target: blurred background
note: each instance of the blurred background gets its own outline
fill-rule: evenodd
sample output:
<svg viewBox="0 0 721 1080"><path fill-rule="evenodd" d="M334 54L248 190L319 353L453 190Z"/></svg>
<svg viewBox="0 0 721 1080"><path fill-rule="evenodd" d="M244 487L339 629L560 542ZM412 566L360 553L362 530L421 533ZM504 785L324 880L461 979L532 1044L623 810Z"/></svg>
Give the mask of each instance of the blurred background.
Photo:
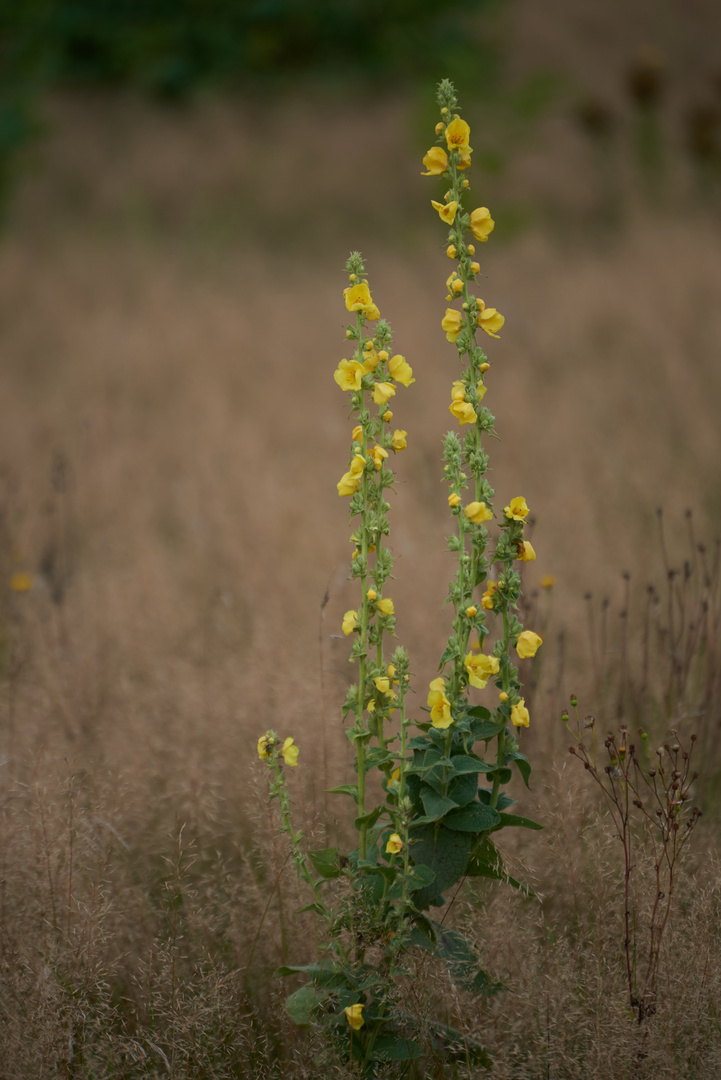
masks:
<svg viewBox="0 0 721 1080"><path fill-rule="evenodd" d="M395 398L394 423L408 431L408 449L394 461L398 479L391 520L399 641L410 649L419 706L447 636L448 522L440 456L457 356L441 331L448 266L444 230L430 206L443 184L421 175L421 157L435 141L435 84L452 78L472 132L471 205L488 205L497 227L482 251L483 299L507 317L500 340L488 340L488 397L500 438L489 447L498 507L522 493L531 507L537 561L525 569L530 623L547 639L529 684L533 726L522 736L536 763L536 799L552 788L567 738L557 716L572 689L603 723L704 724L710 754L719 728L718 622L702 620L718 601L721 433L721 17L716 0L545 0L397 0L160 0L151 6L132 0L5 0L0 11L0 401L0 665L0 775L14 819L18 897L29 891L25 849L52 851L49 894L73 863L67 807L101 821L103 844L117 835L143 868L123 879L150 926L158 911L141 883L162 881L169 840L181 827L232 863L252 844L249 822L259 804L254 741L269 726L294 735L302 750L295 795L309 821L332 836L339 808L323 790L346 779L350 753L339 710L352 674L339 622L357 595L349 582L348 506L335 493L351 443L346 402L331 377L345 350L344 264L350 249L364 252L374 297L418 380Z"/></svg>

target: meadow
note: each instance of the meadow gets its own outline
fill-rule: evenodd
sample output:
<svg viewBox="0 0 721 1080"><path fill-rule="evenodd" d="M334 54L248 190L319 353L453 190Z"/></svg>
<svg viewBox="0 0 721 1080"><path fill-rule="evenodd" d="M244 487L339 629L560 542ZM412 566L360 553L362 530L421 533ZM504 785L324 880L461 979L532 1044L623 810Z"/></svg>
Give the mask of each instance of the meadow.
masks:
<svg viewBox="0 0 721 1080"><path fill-rule="evenodd" d="M346 507L335 493L348 445L348 421L332 376L344 350L343 267L350 248L362 248L381 307L418 380L404 395L402 425L410 433L393 501L397 635L410 652L419 689L434 676L448 628L442 605L450 569L441 452L454 359L440 330L446 262L428 214L410 101L321 104L311 96L274 107L262 133L233 105L208 104L176 117L131 100L94 103L60 96L47 104L56 124L41 174L28 180L0 250L3 426L0 432L1 696L0 1077L291 1077L345 1075L283 1011L286 989L274 969L313 959L316 932L269 802L255 741L267 727L293 734L302 757L288 784L305 832L321 845L349 837L344 806L325 789L347 781L352 758L339 715L350 672L340 619L352 604ZM716 1077L721 1064L718 827L721 588L719 584L721 336L718 206L694 199L692 179L680 169L659 201L646 201L626 175L614 224L603 218L603 193L586 145L552 123L503 180L488 179L500 205L493 254L483 265L507 324L491 359L499 441L493 445L493 484L504 498L522 491L532 509L536 561L524 569L527 602L546 641L528 688L533 723L521 741L534 766L531 790L514 793L545 831L503 842L507 862L538 894L529 899L497 883L464 884L448 917L479 941L486 966L507 989L479 1002L428 962L408 990L410 1011L448 1016L487 1045L503 1078ZM704 813L681 869L660 967L659 1002L639 1057L639 1026L624 991L623 860L602 800L571 755L561 713L573 692L602 733L643 724L656 742L699 734L697 798ZM633 882L637 940L645 942L654 883L650 856L641 848ZM553 201L544 200L551 161L566 153ZM541 209L515 230L521 193Z"/></svg>

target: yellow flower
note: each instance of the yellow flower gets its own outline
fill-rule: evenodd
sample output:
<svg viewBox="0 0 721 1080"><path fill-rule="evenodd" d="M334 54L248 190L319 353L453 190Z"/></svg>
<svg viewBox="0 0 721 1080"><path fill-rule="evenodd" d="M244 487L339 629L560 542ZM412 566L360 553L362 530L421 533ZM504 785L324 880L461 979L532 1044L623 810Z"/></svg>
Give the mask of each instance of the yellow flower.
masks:
<svg viewBox="0 0 721 1080"><path fill-rule="evenodd" d="M440 146L434 146L425 155L422 160L427 171L420 175L440 175L444 173L448 167L448 160L446 152Z"/></svg>
<svg viewBox="0 0 721 1080"><path fill-rule="evenodd" d="M364 1005L359 1003L349 1006L344 1009L350 1027L354 1030L358 1030L363 1026L365 1022L362 1015Z"/></svg>
<svg viewBox="0 0 721 1080"><path fill-rule="evenodd" d="M457 251L456 247L452 244L446 248L446 254L448 258L453 259L456 257Z"/></svg>
<svg viewBox="0 0 721 1080"><path fill-rule="evenodd" d="M15 592L25 592L31 590L34 583L34 579L33 575L27 572L17 571L11 575L9 583L11 590Z"/></svg>
<svg viewBox="0 0 721 1080"><path fill-rule="evenodd" d="M505 703L508 699L508 693L502 690L499 694L499 699L501 703Z"/></svg>
<svg viewBox="0 0 721 1080"><path fill-rule="evenodd" d="M510 500L510 505L504 508L504 512L505 516L519 522L523 522L529 512L529 508L527 505L524 497L516 497Z"/></svg>
<svg viewBox="0 0 721 1080"><path fill-rule="evenodd" d="M377 593L375 589L369 588L366 594L368 601L374 602L377 597Z"/></svg>
<svg viewBox="0 0 721 1080"><path fill-rule="evenodd" d="M389 423L393 419L393 415L392 411L388 409L386 412L382 414L382 418L385 422Z"/></svg>
<svg viewBox="0 0 721 1080"><path fill-rule="evenodd" d="M460 160L457 166L458 170L464 170L471 166L471 158L472 148L460 149ZM468 181L464 179L464 186L468 187Z"/></svg>
<svg viewBox="0 0 721 1080"><path fill-rule="evenodd" d="M449 507L454 508L462 502L461 497L456 492L448 496L448 503Z"/></svg>
<svg viewBox="0 0 721 1080"><path fill-rule="evenodd" d="M389 838L385 850L386 854L397 854L403 849L403 842L398 833L392 833Z"/></svg>
<svg viewBox="0 0 721 1080"><path fill-rule="evenodd" d="M467 519L475 524L480 524L493 518L493 513L491 509L486 506L485 502L479 502L475 501L468 504L465 508L464 512Z"/></svg>
<svg viewBox="0 0 721 1080"><path fill-rule="evenodd" d="M496 657L488 656L483 653L474 654L472 651L466 655L464 663L469 679L470 685L482 689L484 689L491 675L497 674L499 670L499 661Z"/></svg>
<svg viewBox="0 0 721 1080"><path fill-rule="evenodd" d="M493 610L493 597L498 588L497 582L488 580L486 590L482 598L482 605L485 610Z"/></svg>
<svg viewBox="0 0 721 1080"><path fill-rule="evenodd" d="M355 494L361 482L361 477L355 476L350 472L345 472L337 484L338 494L342 497L349 497Z"/></svg>
<svg viewBox="0 0 721 1080"><path fill-rule="evenodd" d="M380 361L385 362L388 360L388 353L386 350L382 350L378 352L378 356Z"/></svg>
<svg viewBox="0 0 721 1080"><path fill-rule="evenodd" d="M468 424L473 424L477 422L477 414L473 405L464 401L454 400L448 409L459 421L460 426Z"/></svg>
<svg viewBox="0 0 721 1080"><path fill-rule="evenodd" d="M361 380L364 373L364 368L358 361L354 360L349 361L343 358L340 362L334 374L334 379L342 390L358 391L361 387Z"/></svg>
<svg viewBox="0 0 721 1080"><path fill-rule="evenodd" d="M518 728L523 727L529 727L530 719L528 710L525 706L525 699L522 698L517 704L512 707L511 712L511 721L514 726Z"/></svg>
<svg viewBox="0 0 721 1080"><path fill-rule="evenodd" d="M520 658L527 658L535 656L538 649L543 644L543 639L537 634L531 631L525 630L519 635L516 644L516 650Z"/></svg>
<svg viewBox="0 0 721 1080"><path fill-rule="evenodd" d="M374 463L375 470L378 471L382 468L383 460L389 456L388 451L378 445L374 445L370 451L370 455Z"/></svg>
<svg viewBox="0 0 721 1080"><path fill-rule="evenodd" d="M402 384L407 387L412 383L416 381L413 377L412 369L403 356L397 355L390 359L388 366L391 377Z"/></svg>
<svg viewBox="0 0 721 1080"><path fill-rule="evenodd" d="M517 561L536 561L536 554L531 542L526 540L519 542L518 547Z"/></svg>
<svg viewBox="0 0 721 1080"><path fill-rule="evenodd" d="M453 271L446 280L446 287L448 291L447 300L452 300L463 291L463 281L456 271Z"/></svg>
<svg viewBox="0 0 721 1080"><path fill-rule="evenodd" d="M355 442L362 443L363 429L361 425L357 425L353 430L352 435L352 440Z"/></svg>
<svg viewBox="0 0 721 1080"><path fill-rule="evenodd" d="M391 444L392 448L396 454L407 448L407 431L403 429L396 429L393 434Z"/></svg>
<svg viewBox="0 0 721 1080"><path fill-rule="evenodd" d="M385 676L379 676L374 679L374 685L379 692L386 694L390 692L390 679Z"/></svg>
<svg viewBox="0 0 721 1080"><path fill-rule="evenodd" d="M455 343L461 331L463 322L463 317L461 313L453 309L447 309L444 317L442 321L442 328L446 333L447 340Z"/></svg>
<svg viewBox="0 0 721 1080"><path fill-rule="evenodd" d="M477 609L475 605L472 605L465 609L467 610L465 611L467 618L474 618L477 613Z"/></svg>
<svg viewBox="0 0 721 1080"><path fill-rule="evenodd" d="M465 401L465 383L461 380L455 380L452 384L451 396L453 401Z"/></svg>
<svg viewBox="0 0 721 1080"><path fill-rule="evenodd" d="M477 385L477 394L482 401L487 391L487 388L483 382L479 381Z"/></svg>
<svg viewBox="0 0 721 1080"><path fill-rule="evenodd" d="M470 268L472 274L477 275L480 271L480 264L475 261L471 263Z"/></svg>
<svg viewBox="0 0 721 1080"><path fill-rule="evenodd" d="M342 622L342 630L344 635L348 636L358 627L358 614L357 610L349 610L344 614Z"/></svg>
<svg viewBox="0 0 721 1080"><path fill-rule="evenodd" d="M458 207L458 203L454 201L444 204L432 199L431 203L433 207L438 213L440 217L446 224L451 225L455 218Z"/></svg>
<svg viewBox="0 0 721 1080"><path fill-rule="evenodd" d="M287 737L284 742L281 749L281 753L287 766L297 766L298 762L299 748L295 745L292 737Z"/></svg>
<svg viewBox="0 0 721 1080"><path fill-rule="evenodd" d="M347 310L353 312L361 311L369 320L377 320L380 316L379 310L372 299L368 285L365 283L360 283L344 289L344 297Z"/></svg>
<svg viewBox="0 0 721 1080"><path fill-rule="evenodd" d="M554 586L556 582L556 578L552 575L544 575L541 579L540 583L542 588L546 589L550 589Z"/></svg>
<svg viewBox="0 0 721 1080"><path fill-rule="evenodd" d="M458 150L469 150L470 126L458 116L447 125L445 133L447 145L449 151Z"/></svg>
<svg viewBox="0 0 721 1080"><path fill-rule="evenodd" d="M395 666L392 664L388 664L387 670L389 677L393 679L395 678L396 670Z"/></svg>
<svg viewBox="0 0 721 1080"><path fill-rule="evenodd" d="M498 331L502 328L505 322L505 318L494 308L486 308L484 301L479 299L477 302L479 306L477 321L478 326L491 336L497 338L499 337Z"/></svg>
<svg viewBox="0 0 721 1080"><path fill-rule="evenodd" d="M490 234L494 229L495 223L491 216L490 211L485 206L472 211L470 217L470 228L475 238L480 241L485 242Z"/></svg>
<svg viewBox="0 0 721 1080"><path fill-rule="evenodd" d="M377 601L376 608L384 615L394 615L395 613L393 600L389 598L385 598Z"/></svg>
<svg viewBox="0 0 721 1080"><path fill-rule="evenodd" d="M375 370L378 365L379 357L371 347L370 351L364 351L363 356L363 362L362 366L365 373L369 373Z"/></svg>
<svg viewBox="0 0 721 1080"><path fill-rule="evenodd" d="M396 391L394 386L390 383L386 382L375 383L373 391L373 400L376 405L385 405L391 397L395 395Z"/></svg>
<svg viewBox="0 0 721 1080"><path fill-rule="evenodd" d="M267 733L260 737L257 744L258 755L261 760L270 758L272 749L274 743L272 738L269 733Z"/></svg>
<svg viewBox="0 0 721 1080"><path fill-rule="evenodd" d="M431 710L431 718L432 724L435 728L446 729L453 723L450 708L450 703L445 693L445 680L441 677L434 679L430 684L430 690L428 696L427 703Z"/></svg>

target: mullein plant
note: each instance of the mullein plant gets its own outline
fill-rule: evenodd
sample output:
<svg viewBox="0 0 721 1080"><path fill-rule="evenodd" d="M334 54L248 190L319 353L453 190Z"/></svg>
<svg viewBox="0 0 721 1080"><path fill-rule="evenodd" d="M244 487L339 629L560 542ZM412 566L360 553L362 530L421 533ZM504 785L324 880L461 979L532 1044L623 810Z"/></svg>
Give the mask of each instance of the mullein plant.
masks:
<svg viewBox="0 0 721 1080"><path fill-rule="evenodd" d="M397 1068L399 1076L422 1067L421 1058L455 1058L487 1066L491 1063L482 1042L448 1025L406 1012L401 987L416 950L443 961L455 982L473 993L492 994L500 988L481 968L477 948L435 914L466 877L493 877L530 892L507 873L493 837L504 826L540 828L534 821L507 812L515 800L504 792L516 766L527 785L531 764L519 749L518 732L530 723L513 654L522 659L535 656L542 637L523 628L516 614L521 584L515 563L536 559L533 547L523 536L529 509L523 496L512 497L499 516L494 510L483 438L494 435L494 417L484 403L489 362L477 339L480 331L497 339L505 318L473 293L480 270L474 243L486 243L495 226L488 208L464 209L471 155L469 125L460 118L454 86L446 79L437 88L441 118L436 127L437 143L424 156L425 175L442 177L447 188L444 198L431 204L449 230L446 253L451 263L442 328L461 360L459 377L452 382L450 410L459 427L444 437L443 461L454 531L447 541L458 562L448 596L454 614L450 634L422 716L409 717L410 662L400 645L387 660L386 640L395 634L395 607L387 589L394 562L387 540L394 457L406 448L408 432L393 425L393 400L415 381L410 364L392 349L391 329L373 300L363 260L357 251L348 258L345 306L354 319L345 331L351 357L340 361L333 378L348 398L353 425L347 469L338 483L338 495L349 500L352 529L351 577L359 583L359 604L343 616L342 630L352 641L350 659L358 670L343 707L355 753L356 781L332 790L353 800L358 844L346 857L333 848L306 852L292 823L283 765L298 765L295 742L268 730L259 740L258 751L270 768L271 796L279 801L281 829L288 835L297 872L314 895L308 907L325 921L324 953L316 964L281 967L280 975L304 974L308 981L288 998L287 1011L300 1024L321 1024L336 1052L366 1075ZM472 696L491 682L497 690L492 707L475 703ZM367 780L378 769L383 800L372 805ZM487 526L492 521L499 525L493 542Z"/></svg>

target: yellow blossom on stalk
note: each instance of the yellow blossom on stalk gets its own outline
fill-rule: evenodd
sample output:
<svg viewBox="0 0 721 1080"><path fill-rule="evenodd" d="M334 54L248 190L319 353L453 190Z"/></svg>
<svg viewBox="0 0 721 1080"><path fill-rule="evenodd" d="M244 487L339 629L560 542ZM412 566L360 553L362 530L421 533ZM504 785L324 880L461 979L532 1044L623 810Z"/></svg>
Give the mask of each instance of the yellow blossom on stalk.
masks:
<svg viewBox="0 0 721 1080"><path fill-rule="evenodd" d="M358 391L361 387L361 380L364 373L364 366L355 360L349 361L343 358L340 362L334 374L334 379L342 390Z"/></svg>
<svg viewBox="0 0 721 1080"><path fill-rule="evenodd" d="M448 158L446 153L442 147L434 146L423 157L422 161L427 170L423 175L440 175L444 173L448 167Z"/></svg>
<svg viewBox="0 0 721 1080"><path fill-rule="evenodd" d="M453 401L465 401L465 391L466 393L465 383L461 380L455 380L452 384L451 396Z"/></svg>
<svg viewBox="0 0 721 1080"><path fill-rule="evenodd" d="M468 618L474 618L477 613L477 609L475 605L471 605L465 609L465 613Z"/></svg>
<svg viewBox="0 0 721 1080"><path fill-rule="evenodd" d="M499 692L499 699L501 703L505 703L508 699L508 693L504 691Z"/></svg>
<svg viewBox="0 0 721 1080"><path fill-rule="evenodd" d="M452 201L446 204L443 204L432 199L431 203L433 207L438 213L440 217L446 224L451 225L454 221L458 207L457 201Z"/></svg>
<svg viewBox="0 0 721 1080"><path fill-rule="evenodd" d="M472 211L470 217L470 228L475 238L482 242L487 241L488 237L495 227L495 223L491 216L490 211L485 207L481 207Z"/></svg>
<svg viewBox="0 0 721 1080"><path fill-rule="evenodd" d="M498 588L497 582L489 580L487 584L487 587L481 601L482 607L486 610L493 610L493 597Z"/></svg>
<svg viewBox="0 0 721 1080"><path fill-rule="evenodd" d="M447 145L449 151L458 150L469 150L470 128L468 124L459 117L455 117L446 127L445 134Z"/></svg>
<svg viewBox="0 0 721 1080"><path fill-rule="evenodd" d="M470 270L472 274L477 275L480 271L480 263L473 261L470 266Z"/></svg>
<svg viewBox="0 0 721 1080"><path fill-rule="evenodd" d="M446 287L448 291L447 300L452 300L463 291L463 281L456 271L453 271L446 280Z"/></svg>
<svg viewBox="0 0 721 1080"><path fill-rule="evenodd" d="M267 733L258 739L257 748L259 758L262 760L270 758L273 745L274 745L273 740L269 733Z"/></svg>
<svg viewBox="0 0 721 1080"><path fill-rule="evenodd" d="M487 388L483 382L479 381L477 385L477 393L481 402L483 399L487 391Z"/></svg>
<svg viewBox="0 0 721 1080"><path fill-rule="evenodd" d="M544 575L541 579L540 583L542 588L546 589L550 589L554 586L556 582L556 578L551 575Z"/></svg>
<svg viewBox="0 0 721 1080"><path fill-rule="evenodd" d="M385 676L379 676L374 679L374 684L377 690L382 693L387 694L390 692L390 679Z"/></svg>
<svg viewBox="0 0 721 1080"><path fill-rule="evenodd" d="M34 583L34 579L33 575L27 572L17 571L10 576L10 589L15 592L26 592L32 589Z"/></svg>
<svg viewBox="0 0 721 1080"><path fill-rule="evenodd" d="M392 789L398 786L400 779L400 766L391 772L391 776L388 782L388 787Z"/></svg>
<svg viewBox="0 0 721 1080"><path fill-rule="evenodd" d="M530 719L528 710L525 706L525 699L521 698L519 702L512 707L511 712L511 721L514 726L518 728L523 727L529 727Z"/></svg>
<svg viewBox="0 0 721 1080"><path fill-rule="evenodd" d="M394 386L390 383L386 382L375 383L373 391L373 400L376 405L385 405L391 397L395 395L396 391Z"/></svg>
<svg viewBox="0 0 721 1080"><path fill-rule="evenodd" d="M498 331L500 331L505 322L505 318L494 308L486 308L483 300L477 299L478 308L477 323L479 327L491 336L497 338L499 337Z"/></svg>
<svg viewBox="0 0 721 1080"><path fill-rule="evenodd" d="M462 329L463 321L463 316L459 311L452 309L447 309L444 317L442 321L442 328L446 333L447 340L455 343Z"/></svg>
<svg viewBox="0 0 721 1080"><path fill-rule="evenodd" d="M396 454L407 448L407 431L403 429L396 429L393 434L391 444L392 448Z"/></svg>
<svg viewBox="0 0 721 1080"><path fill-rule="evenodd" d="M413 377L412 368L402 355L396 355L389 360L388 366L391 377L405 386L409 387L411 383L416 381Z"/></svg>
<svg viewBox="0 0 721 1080"><path fill-rule="evenodd" d="M528 562L536 560L536 553L530 541L526 540L519 542L518 547L517 561L524 561Z"/></svg>
<svg viewBox="0 0 721 1080"><path fill-rule="evenodd" d="M451 244L446 248L446 254L448 258L453 259L456 257L457 251L455 245Z"/></svg>
<svg viewBox="0 0 721 1080"><path fill-rule="evenodd" d="M393 419L393 415L392 411L388 409L386 412L382 414L382 418L385 422L389 423Z"/></svg>
<svg viewBox="0 0 721 1080"><path fill-rule="evenodd" d="M353 1030L358 1030L363 1026L365 1022L363 1018L362 1013L364 1006L362 1003L349 1006L344 1009L348 1023Z"/></svg>
<svg viewBox="0 0 721 1080"><path fill-rule="evenodd" d="M449 507L454 508L462 502L461 497L456 492L448 496L448 503Z"/></svg>
<svg viewBox="0 0 721 1080"><path fill-rule="evenodd" d="M348 636L358 627L358 614L357 610L349 610L344 614L342 622L342 631L344 635Z"/></svg>
<svg viewBox="0 0 721 1080"><path fill-rule="evenodd" d="M391 679L395 679L396 672L396 668L393 664L389 664L387 668L388 675Z"/></svg>
<svg viewBox="0 0 721 1080"><path fill-rule="evenodd" d="M464 663L468 676L470 685L480 689L485 688L489 678L493 675L498 673L499 669L499 661L497 657L488 656L483 653L474 654L472 651L466 655Z"/></svg>
<svg viewBox="0 0 721 1080"><path fill-rule="evenodd" d="M509 505L504 508L504 513L506 517L522 523L530 511L527 505L524 497L516 497L511 500Z"/></svg>
<svg viewBox="0 0 721 1080"><path fill-rule="evenodd" d="M465 508L464 512L467 519L475 524L480 524L493 518L493 511L483 502L474 501L468 504Z"/></svg>
<svg viewBox="0 0 721 1080"><path fill-rule="evenodd" d="M292 737L287 737L284 742L281 748L281 753L287 766L297 766L298 762L299 748L295 745Z"/></svg>
<svg viewBox="0 0 721 1080"><path fill-rule="evenodd" d="M524 630L519 636L516 643L516 650L520 658L527 658L535 656L538 649L543 644L543 639L537 634L528 630Z"/></svg>
<svg viewBox="0 0 721 1080"><path fill-rule="evenodd" d="M359 283L344 290L344 297L347 310L353 312L361 311L368 319L372 321L377 319L381 316L379 310L372 299L368 285L365 283Z"/></svg>
<svg viewBox="0 0 721 1080"><path fill-rule="evenodd" d="M362 443L363 429L361 425L357 425L353 430L352 435L352 440L355 442Z"/></svg>
<svg viewBox="0 0 721 1080"><path fill-rule="evenodd" d="M377 601L376 608L384 615L394 615L395 613L393 600L389 598L384 598Z"/></svg>
<svg viewBox="0 0 721 1080"><path fill-rule="evenodd" d="M460 149L460 160L457 165L458 170L464 170L470 167L471 163L471 158L472 148ZM464 181L464 185L467 186L467 181Z"/></svg>
<svg viewBox="0 0 721 1080"><path fill-rule="evenodd" d="M376 589L369 588L366 593L367 599L372 602L376 601L377 595Z"/></svg>
<svg viewBox="0 0 721 1080"><path fill-rule="evenodd" d="M450 703L445 693L445 680L441 676L431 682L427 702L431 710L431 719L433 727L446 730L453 722L450 710Z"/></svg>
<svg viewBox="0 0 721 1080"><path fill-rule="evenodd" d="M370 351L364 351L363 356L363 363L362 365L364 373L370 373L378 366L379 358L375 351L371 347Z"/></svg>
<svg viewBox="0 0 721 1080"><path fill-rule="evenodd" d="M384 459L388 458L388 451L378 445L374 445L370 451L370 455L374 463L375 470L379 471L382 467Z"/></svg>
<svg viewBox="0 0 721 1080"><path fill-rule="evenodd" d="M468 424L473 424L477 422L477 414L473 405L464 401L454 400L448 409L459 421L460 426Z"/></svg>
<svg viewBox="0 0 721 1080"><path fill-rule="evenodd" d="M350 472L345 472L337 484L338 494L342 497L350 497L355 494L361 482L361 477L355 476Z"/></svg>
<svg viewBox="0 0 721 1080"><path fill-rule="evenodd" d="M386 854L397 854L403 849L403 842L399 834L394 833L389 836L385 850Z"/></svg>

